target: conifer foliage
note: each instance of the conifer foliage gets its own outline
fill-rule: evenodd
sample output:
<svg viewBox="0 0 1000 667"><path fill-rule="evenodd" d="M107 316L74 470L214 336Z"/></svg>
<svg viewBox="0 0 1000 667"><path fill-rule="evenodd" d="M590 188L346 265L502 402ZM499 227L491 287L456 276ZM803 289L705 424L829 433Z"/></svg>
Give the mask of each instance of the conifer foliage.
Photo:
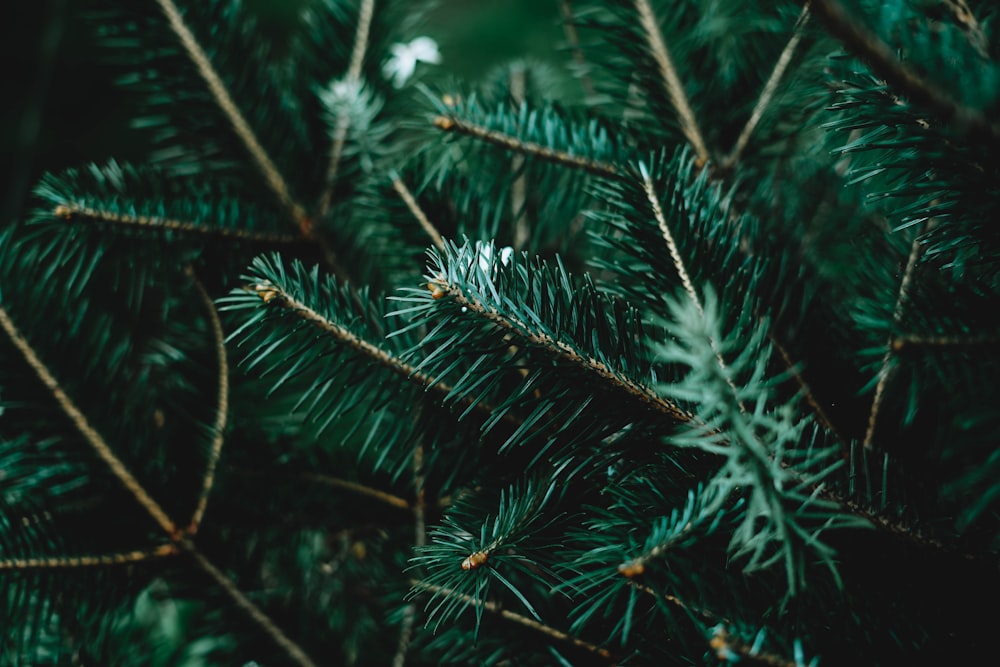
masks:
<svg viewBox="0 0 1000 667"><path fill-rule="evenodd" d="M476 83L426 77L440 55L422 32L418 4L399 0L304 0L274 5L248 0L89 0L90 27L139 111L132 128L153 146L145 164L92 164L43 177L30 215L0 228L0 659L3 665L386 665L907 664L967 664L993 654L990 613L967 601L997 594L1000 536L1000 233L1000 73L995 7L971 0L818 0L747 3L724 0L560 0L566 61L563 70L517 61Z"/></svg>

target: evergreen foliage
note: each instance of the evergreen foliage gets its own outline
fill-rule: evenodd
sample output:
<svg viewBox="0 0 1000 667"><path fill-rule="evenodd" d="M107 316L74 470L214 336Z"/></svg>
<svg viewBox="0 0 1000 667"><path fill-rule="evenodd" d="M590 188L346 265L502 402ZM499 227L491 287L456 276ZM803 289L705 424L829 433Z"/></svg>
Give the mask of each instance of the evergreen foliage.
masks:
<svg viewBox="0 0 1000 667"><path fill-rule="evenodd" d="M0 232L0 665L247 665L982 664L993 656L989 603L1000 590L1000 232L997 10L975 0L790 0L759 5L725 0L559 0L567 35L565 71L516 61L479 82L430 83L417 4L395 0L152 0L130 3L89 0L94 34L140 110L133 127L154 147L147 163L89 165L43 177L31 213ZM553 81L573 94L552 100Z"/></svg>

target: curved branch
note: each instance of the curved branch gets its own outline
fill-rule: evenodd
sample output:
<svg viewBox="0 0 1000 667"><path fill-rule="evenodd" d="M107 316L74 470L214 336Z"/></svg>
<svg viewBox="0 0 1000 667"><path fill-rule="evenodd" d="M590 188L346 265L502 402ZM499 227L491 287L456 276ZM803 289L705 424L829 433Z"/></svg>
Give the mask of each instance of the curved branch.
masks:
<svg viewBox="0 0 1000 667"><path fill-rule="evenodd" d="M207 506L208 498L213 486L215 473L224 442L224 432L227 420L229 397L228 365L222 326L216 309L204 286L189 266L187 271L193 282L200 298L205 306L211 326L217 359L218 389L216 419L212 428L213 438L203 479L202 487L194 513L185 532L189 535L194 535L197 531Z"/></svg>
<svg viewBox="0 0 1000 667"><path fill-rule="evenodd" d="M4 308L0 305L0 326L37 376L55 398L57 404L102 461L106 464L113 474L137 502L172 540L176 540L180 533L174 522L114 453L102 436L92 427L86 417L62 388L58 382L17 328Z"/></svg>

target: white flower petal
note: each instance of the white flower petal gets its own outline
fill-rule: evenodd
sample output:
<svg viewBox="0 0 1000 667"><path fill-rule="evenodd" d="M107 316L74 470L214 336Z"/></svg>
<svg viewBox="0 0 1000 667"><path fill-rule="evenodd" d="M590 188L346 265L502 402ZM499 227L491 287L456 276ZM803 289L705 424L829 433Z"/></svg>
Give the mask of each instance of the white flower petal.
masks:
<svg viewBox="0 0 1000 667"><path fill-rule="evenodd" d="M432 64L438 64L442 61L438 46L435 40L426 36L422 36L414 39L409 43L409 50L417 60Z"/></svg>

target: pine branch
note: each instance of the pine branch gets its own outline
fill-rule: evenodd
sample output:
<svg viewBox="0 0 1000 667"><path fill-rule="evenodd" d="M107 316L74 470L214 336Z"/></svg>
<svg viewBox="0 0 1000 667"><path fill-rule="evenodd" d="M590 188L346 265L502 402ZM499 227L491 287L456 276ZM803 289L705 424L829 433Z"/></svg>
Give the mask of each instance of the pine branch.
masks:
<svg viewBox="0 0 1000 667"><path fill-rule="evenodd" d="M391 175L393 188L399 195L411 213L426 233L434 245L439 250L444 250L445 246L443 238L435 226L421 208L404 182L399 175L394 172Z"/></svg>
<svg viewBox="0 0 1000 667"><path fill-rule="evenodd" d="M700 166L706 164L711 157L702 135L682 83L676 69L656 17L649 0L635 0L635 6L639 16L639 21L646 36L650 51L658 65L665 89L677 114L684 135L697 154Z"/></svg>
<svg viewBox="0 0 1000 667"><path fill-rule="evenodd" d="M506 316L489 305L482 303L474 297L467 297L458 286L439 283L435 283L442 297L447 297L455 304L481 316L506 332L535 346L547 349L553 356L581 370L612 388L614 392L636 401L648 408L675 421L684 422L691 421L694 417L673 403L656 395L652 390L617 373L595 358L583 355L571 346L544 333L533 333L531 328L525 322Z"/></svg>
<svg viewBox="0 0 1000 667"><path fill-rule="evenodd" d="M274 479L316 483L352 493L359 497L378 502L386 506L410 512L415 512L416 508L414 504L404 498L388 492L357 482L325 474L308 472L289 473L278 470L255 470L243 468L232 468L233 473L242 476L264 479Z"/></svg>
<svg viewBox="0 0 1000 667"><path fill-rule="evenodd" d="M244 613L260 626L295 662L306 667L312 667L315 663L271 621L269 617L240 592L233 582L203 555L188 539L184 538L182 532L115 454L104 439L89 423L87 419L66 394L51 373L13 323L4 308L0 305L0 326L44 385L49 389L59 406L87 442L136 501L159 526L176 548L192 556L197 565L219 585Z"/></svg>
<svg viewBox="0 0 1000 667"><path fill-rule="evenodd" d="M810 1L806 0L801 13L793 29L793 33L779 57L767 81L764 86L752 112L736 141L729 155L721 161L721 169L726 172L731 171L739 161L751 138L757 126L772 102L788 67L803 36L803 30L810 17Z"/></svg>
<svg viewBox="0 0 1000 667"><path fill-rule="evenodd" d="M224 441L224 435L229 407L229 379L228 364L222 327L217 311L205 288L190 266L186 272L191 278L208 314L214 341L218 367L218 395L216 405L216 420L212 427L213 438L209 451L209 458L204 471L202 486L194 513L185 531L187 535L192 536L196 534L203 517L214 482L216 469Z"/></svg>
<svg viewBox="0 0 1000 667"><path fill-rule="evenodd" d="M515 153L511 161L511 173L514 180L511 185L510 205L513 231L512 236L512 245L515 251L521 251L532 235L527 215L527 186L526 161L523 155L519 153ZM509 89L512 102L516 109L525 104L526 84L526 73L524 64L516 64L511 67L509 75Z"/></svg>
<svg viewBox="0 0 1000 667"><path fill-rule="evenodd" d="M350 124L350 117L345 108L337 117L333 134L333 142L326 174L326 185L320 198L318 207L319 215L324 217L331 208L334 187ZM349 66L343 82L356 86L360 81L363 62L368 48L370 28L375 6L375 0L362 0Z"/></svg>
<svg viewBox="0 0 1000 667"><path fill-rule="evenodd" d="M550 162L585 171L594 175L612 178L618 174L616 167L610 164L581 157L562 151L555 150L537 143L524 141L512 136L491 130L468 122L455 116L439 115L434 120L434 126L443 131L462 134L500 147L504 149Z"/></svg>
<svg viewBox="0 0 1000 667"><path fill-rule="evenodd" d="M804 667L804 661L798 657L794 660L790 660L781 656L761 651L760 644L763 638L763 634L758 635L758 641L752 645L748 645L739 638L732 636L724 627L720 626L715 628L709 644L715 653L718 660L734 663L756 665L763 667ZM801 648L796 644L798 653ZM813 665L814 661L808 664Z"/></svg>
<svg viewBox="0 0 1000 667"><path fill-rule="evenodd" d="M992 346L1000 344L1000 336L985 334L975 335L936 336L903 335L893 338L891 345L893 351L899 353L913 347L937 347L946 348Z"/></svg>
<svg viewBox="0 0 1000 667"><path fill-rule="evenodd" d="M671 259L687 295L698 311L703 313L704 309L700 299L694 287L683 258L673 234L665 219L662 208L659 202L659 198L647 167L641 161L638 166L640 174L643 180L642 184L655 220L669 251Z"/></svg>
<svg viewBox="0 0 1000 667"><path fill-rule="evenodd" d="M241 592L230 578L220 570L207 558L188 540L183 539L178 544L181 549L194 560L200 569L204 572L225 592L241 611L266 633L277 646L281 648L292 661L302 667L316 667L316 663L309 657L299 645L294 642L255 604Z"/></svg>
<svg viewBox="0 0 1000 667"><path fill-rule="evenodd" d="M157 0L171 27L205 82L219 107L231 124L264 177L265 181L279 200L288 210L293 221L297 224L302 235L308 238L312 235L312 222L301 205L294 201L287 183L253 132L204 50L186 24L176 4L171 0Z"/></svg>
<svg viewBox="0 0 1000 667"><path fill-rule="evenodd" d="M885 390L892 373L891 365L894 354L893 340L889 339L878 375L878 381L868 418L868 425L863 442L865 449L872 449L874 434ZM900 282L893 313L893 324L898 325L903 316L921 247L919 234L912 242L906 265Z"/></svg>
<svg viewBox="0 0 1000 667"><path fill-rule="evenodd" d="M88 420L62 388L58 382L17 328L4 308L0 305L0 326L38 378L46 387L55 399L58 406L97 455L106 465L123 486L172 541L179 539L181 533L176 525L114 453L102 436L91 426Z"/></svg>
<svg viewBox="0 0 1000 667"><path fill-rule="evenodd" d="M672 261L687 295L697 310L704 315L704 310L701 300L694 287L672 231L668 225L661 206L659 202L659 198L649 172L644 163L639 162L639 170L643 180L643 186L655 219L669 250ZM725 375L727 372L725 362L719 350L717 341L712 340L711 344L716 350L716 360ZM738 393L736 388L731 379L729 381L734 397ZM746 412L745 408L740 401L740 410Z"/></svg>
<svg viewBox="0 0 1000 667"><path fill-rule="evenodd" d="M594 341L573 341L569 336L573 328L580 325L574 318L593 318L593 322L611 320L610 315L589 310L610 306L594 288L569 295L570 279L561 265L551 273L554 284L559 286L553 295L542 296L533 291L532 284L548 270L543 266L520 265L511 257L498 261L491 247L467 243L464 247L450 246L444 255L433 255L428 277L430 293L417 292L410 300L420 305L397 313L422 312L429 316L447 305L448 311L465 318L469 313L494 325L508 345L510 340L520 341L524 346L545 350L547 355L596 380L611 393L624 398L626 402L668 418L673 422L689 422L694 418L675 404L659 396L650 388L633 379L624 370L610 366L610 360L597 359L596 350L587 350ZM606 334L620 346L628 345L630 333L624 328L635 323L627 319L615 324L623 330L608 330ZM578 312L570 314L568 302L573 300L590 306L577 306ZM622 364L634 352L622 350L615 361ZM567 300L566 313L560 313L562 300ZM496 275L505 263L503 281ZM504 283L503 293L497 290L500 282Z"/></svg>
<svg viewBox="0 0 1000 667"><path fill-rule="evenodd" d="M574 13L570 0L558 0L564 34L573 56L574 63L579 73L580 82L583 88L586 100L593 100L597 97L593 81L587 73L587 63L582 51L578 32L574 23Z"/></svg>
<svg viewBox="0 0 1000 667"><path fill-rule="evenodd" d="M426 390L430 390L446 395L451 392L451 387L443 385L434 378L418 371L415 367L401 360L397 357L324 316L293 297L281 287L270 283L257 283L251 288L264 304L287 309L298 317L313 324L339 342L369 359L376 364Z"/></svg>
<svg viewBox="0 0 1000 667"><path fill-rule="evenodd" d="M781 344L771 330L768 334L769 340L781 357L786 368L798 385L803 396L816 416L817 420L824 429L841 439L840 434L829 418L826 412L813 393L811 388L799 371L798 366L793 361L787 351Z"/></svg>
<svg viewBox="0 0 1000 667"><path fill-rule="evenodd" d="M424 449L422 444L418 442L414 448L412 462L415 494L414 511L414 548L417 552L426 545L425 495L424 488L425 478L423 473L424 461ZM403 667L412 638L416 615L416 604L410 604L405 607L396 653L392 662L392 667Z"/></svg>
<svg viewBox="0 0 1000 667"><path fill-rule="evenodd" d="M478 599L460 592L419 580L411 580L411 584L416 590L426 592L436 596L442 596L465 605L481 608L520 627L525 628L559 642L584 651L602 659L609 664L614 664L613 657L608 650L535 620L502 608L496 603L491 601Z"/></svg>
<svg viewBox="0 0 1000 667"><path fill-rule="evenodd" d="M179 551L176 543L167 543L151 549L138 550L93 556L79 556L40 558L19 558L0 560L0 571L9 570L54 570L107 567L133 564L177 555Z"/></svg>
<svg viewBox="0 0 1000 667"><path fill-rule="evenodd" d="M1000 143L1000 126L994 124L980 112L962 105L943 90L918 75L897 59L888 46L873 33L853 18L837 0L812 0L812 10L825 23L827 27L847 48L869 64L873 72L910 99L926 107L943 120L951 122L962 132L975 137L979 137L993 144Z"/></svg>
<svg viewBox="0 0 1000 667"><path fill-rule="evenodd" d="M130 215L71 204L61 204L54 207L51 212L53 217L66 221L82 220L107 225L169 231L198 236L227 238L269 244L289 244L300 243L301 239L291 235L247 230L223 227L211 227L190 221L144 216Z"/></svg>

